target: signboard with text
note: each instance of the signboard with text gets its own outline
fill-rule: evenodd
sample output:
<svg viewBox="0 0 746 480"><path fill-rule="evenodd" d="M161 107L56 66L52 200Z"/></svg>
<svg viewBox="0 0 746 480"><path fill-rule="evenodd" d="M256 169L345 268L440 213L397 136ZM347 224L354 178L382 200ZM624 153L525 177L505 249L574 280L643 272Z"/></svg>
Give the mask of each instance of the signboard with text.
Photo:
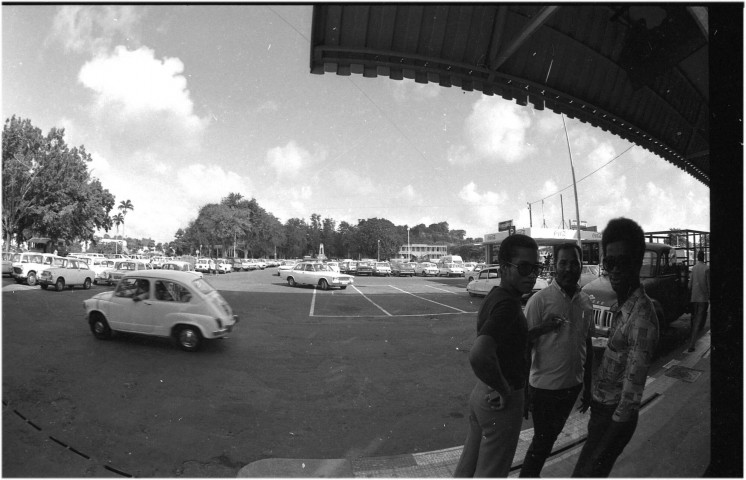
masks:
<svg viewBox="0 0 746 480"><path fill-rule="evenodd" d="M505 221L499 222L498 227L498 231L505 231L509 230L509 228L513 226L513 224L512 220L513 219Z"/></svg>

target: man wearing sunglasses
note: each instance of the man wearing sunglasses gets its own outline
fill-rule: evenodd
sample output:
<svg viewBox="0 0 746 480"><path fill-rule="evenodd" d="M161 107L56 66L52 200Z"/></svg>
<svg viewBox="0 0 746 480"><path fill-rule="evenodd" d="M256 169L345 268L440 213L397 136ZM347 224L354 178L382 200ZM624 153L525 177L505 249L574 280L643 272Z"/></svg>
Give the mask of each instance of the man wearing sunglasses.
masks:
<svg viewBox="0 0 746 480"><path fill-rule="evenodd" d="M521 304L521 296L531 291L543 267L539 263L538 247L534 239L525 235L515 234L509 236L501 243L498 255L501 283L485 297L477 315L477 336L469 355L470 364L478 380L469 397L469 429L462 454L455 471L455 477L507 477L515 454L523 418L525 373L527 366L526 353L528 328Z"/></svg>
<svg viewBox="0 0 746 480"><path fill-rule="evenodd" d="M612 288L617 296L617 303L612 306L613 316L609 333L608 343L603 355L592 394L590 420L588 424L588 435L573 473L572 477L608 477L616 460L630 440L636 428L640 405L649 367L658 341L659 324L652 301L646 294L639 278L645 251L645 241L643 229L635 221L625 218L616 218L609 222L602 234L603 267L607 274Z"/></svg>
<svg viewBox="0 0 746 480"><path fill-rule="evenodd" d="M582 262L582 252L577 243L562 243L554 247L553 255L556 274L553 282L530 298L525 309L529 330L531 365L528 385L534 431L534 435L526 453L519 477L539 477L545 461L551 453L553 445L563 428L582 389L583 395L579 410L584 413L590 405L593 355L592 338L594 333L593 306L589 296L580 290L579 284Z"/></svg>

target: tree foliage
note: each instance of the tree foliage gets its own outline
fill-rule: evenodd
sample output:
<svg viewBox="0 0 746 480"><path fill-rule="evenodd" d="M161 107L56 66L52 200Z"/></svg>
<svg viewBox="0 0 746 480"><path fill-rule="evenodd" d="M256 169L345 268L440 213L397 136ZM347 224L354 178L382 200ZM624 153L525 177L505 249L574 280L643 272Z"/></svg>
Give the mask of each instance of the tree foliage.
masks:
<svg viewBox="0 0 746 480"><path fill-rule="evenodd" d="M30 236L50 237L53 241L64 240L68 243L93 240L95 232L101 229L107 231L113 226L109 214L115 203L113 195L103 187L98 179L90 177L87 166L91 159L84 146L70 148L64 141L64 129L52 128L46 136L27 119L21 119L14 116L6 120L3 131L2 173L3 191L3 234L9 246L13 234L20 243Z"/></svg>

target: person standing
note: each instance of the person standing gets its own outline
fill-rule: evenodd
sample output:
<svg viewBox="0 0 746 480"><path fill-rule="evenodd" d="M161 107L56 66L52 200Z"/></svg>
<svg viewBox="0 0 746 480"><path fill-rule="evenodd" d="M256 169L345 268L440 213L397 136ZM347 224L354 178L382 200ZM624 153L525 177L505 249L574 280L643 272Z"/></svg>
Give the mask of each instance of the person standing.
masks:
<svg viewBox="0 0 746 480"><path fill-rule="evenodd" d="M691 337L688 351L693 353L698 334L705 326L710 296L710 267L704 263L704 251L700 250L697 254L697 262L693 268L689 280L689 287L691 294L692 309L691 320Z"/></svg>
<svg viewBox="0 0 746 480"><path fill-rule="evenodd" d="M610 220L602 234L603 267L607 273L612 288L618 300L611 308L613 313L607 346L604 352L598 372L598 377L592 391L591 416L588 425L588 435L573 472L572 477L608 477L616 460L631 439L636 428L641 401L649 367L658 341L659 325L653 304L639 280L645 249L645 241L643 229L633 220L622 217Z"/></svg>
<svg viewBox="0 0 746 480"><path fill-rule="evenodd" d="M577 243L564 243L554 247L555 279L550 285L533 295L526 304L525 313L528 321L531 362L528 387L533 421L534 435L526 453L519 477L539 477L544 464L565 424L582 388L583 396L579 411L585 413L590 406L593 356L592 337L595 331L593 319L593 305L588 295L580 290L579 283L582 262L582 252Z"/></svg>
<svg viewBox="0 0 746 480"><path fill-rule="evenodd" d="M455 471L455 477L507 477L515 454L522 424L525 376L527 365L526 353L528 328L521 306L521 297L531 291L543 267L539 261L538 246L533 238L520 234L509 235L501 244L498 254L501 283L486 296L477 314L477 336L469 355L470 365L478 380L469 397L469 429L461 456Z"/></svg>

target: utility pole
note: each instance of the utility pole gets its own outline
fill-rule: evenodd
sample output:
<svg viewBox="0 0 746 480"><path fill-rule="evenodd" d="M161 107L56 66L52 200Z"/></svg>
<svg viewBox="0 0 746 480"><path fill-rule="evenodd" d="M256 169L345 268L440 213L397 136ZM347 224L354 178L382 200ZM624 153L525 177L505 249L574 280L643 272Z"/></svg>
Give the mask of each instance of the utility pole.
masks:
<svg viewBox="0 0 746 480"><path fill-rule="evenodd" d="M530 224L531 229L532 227L532 214L531 203L529 202L527 202L529 212Z"/></svg>
<svg viewBox="0 0 746 480"><path fill-rule="evenodd" d="M561 194L560 197L561 203L562 221L562 229L565 229L564 209L563 204L563 198Z"/></svg>

